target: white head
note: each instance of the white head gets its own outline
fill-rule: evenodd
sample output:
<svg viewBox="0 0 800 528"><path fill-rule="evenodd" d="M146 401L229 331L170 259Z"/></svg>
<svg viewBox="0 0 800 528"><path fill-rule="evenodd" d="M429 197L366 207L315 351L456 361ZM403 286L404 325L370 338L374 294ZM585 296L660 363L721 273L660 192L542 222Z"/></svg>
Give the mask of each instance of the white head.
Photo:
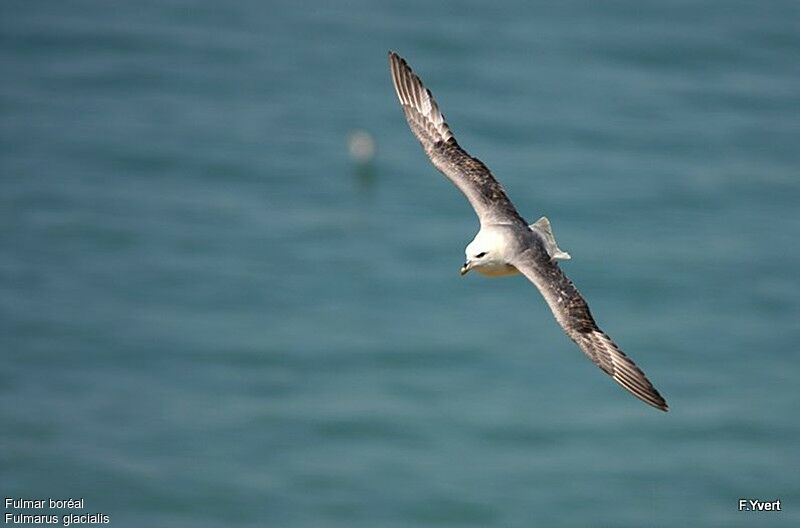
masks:
<svg viewBox="0 0 800 528"><path fill-rule="evenodd" d="M463 275L474 269L485 275L491 276L512 274L517 272L515 268L507 263L506 254L508 246L506 239L506 230L487 228L481 229L465 250L466 261L460 272Z"/></svg>

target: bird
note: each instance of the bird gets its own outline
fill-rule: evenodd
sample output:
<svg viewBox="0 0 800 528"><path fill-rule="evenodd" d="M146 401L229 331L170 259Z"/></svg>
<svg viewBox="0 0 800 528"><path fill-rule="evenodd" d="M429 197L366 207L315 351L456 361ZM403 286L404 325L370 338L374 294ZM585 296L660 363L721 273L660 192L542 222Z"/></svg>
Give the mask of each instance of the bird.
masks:
<svg viewBox="0 0 800 528"><path fill-rule="evenodd" d="M570 255L558 247L549 220L545 217L530 225L519 213L487 166L460 146L431 93L403 58L393 51L389 51L389 64L393 85L411 131L419 141L432 164L463 193L478 216L480 229L465 250L466 259L460 270L462 276L474 270L489 278L522 274L539 290L561 328L592 362L621 386L643 402L664 412L668 411L668 404L644 373L596 323L585 299L559 266L558 261L570 259Z"/></svg>

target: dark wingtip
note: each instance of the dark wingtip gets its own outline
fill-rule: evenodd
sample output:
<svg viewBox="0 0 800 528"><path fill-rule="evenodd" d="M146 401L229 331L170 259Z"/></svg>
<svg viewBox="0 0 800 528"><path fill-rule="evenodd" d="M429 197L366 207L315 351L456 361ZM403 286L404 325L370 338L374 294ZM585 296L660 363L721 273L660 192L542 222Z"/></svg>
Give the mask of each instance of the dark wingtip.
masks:
<svg viewBox="0 0 800 528"><path fill-rule="evenodd" d="M658 390L653 387L653 390L658 400L659 405L657 408L662 411L664 412L668 412L669 411L669 407L664 397L660 394Z"/></svg>
<svg viewBox="0 0 800 528"><path fill-rule="evenodd" d="M669 411L669 407L666 401L656 388L651 385L646 377L645 380L649 386L645 394L637 394L635 391L633 394L649 405L665 413Z"/></svg>
<svg viewBox="0 0 800 528"><path fill-rule="evenodd" d="M648 404L657 409L665 413L669 411L669 407L666 401L655 388L652 388L658 401L652 402L645 400Z"/></svg>
<svg viewBox="0 0 800 528"><path fill-rule="evenodd" d="M390 63L392 62L396 62L408 69L410 69L410 68L404 58L401 56L396 52L392 50L389 50L388 54Z"/></svg>

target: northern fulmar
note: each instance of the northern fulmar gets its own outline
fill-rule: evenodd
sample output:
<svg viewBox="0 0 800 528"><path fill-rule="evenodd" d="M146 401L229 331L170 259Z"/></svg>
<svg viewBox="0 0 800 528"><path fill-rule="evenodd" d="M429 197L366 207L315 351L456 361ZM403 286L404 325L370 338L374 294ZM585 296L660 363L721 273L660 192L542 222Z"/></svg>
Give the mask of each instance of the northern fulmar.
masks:
<svg viewBox="0 0 800 528"><path fill-rule="evenodd" d="M462 275L474 270L491 277L522 274L537 287L563 330L597 366L633 395L659 410L668 411L668 405L641 370L597 325L584 298L559 267L557 261L569 259L570 255L558 248L549 220L545 217L530 225L521 217L501 186L484 164L460 147L431 94L404 59L390 51L389 62L393 83L408 124L434 166L448 178L467 198L479 218L480 230L465 249L466 260L460 271Z"/></svg>

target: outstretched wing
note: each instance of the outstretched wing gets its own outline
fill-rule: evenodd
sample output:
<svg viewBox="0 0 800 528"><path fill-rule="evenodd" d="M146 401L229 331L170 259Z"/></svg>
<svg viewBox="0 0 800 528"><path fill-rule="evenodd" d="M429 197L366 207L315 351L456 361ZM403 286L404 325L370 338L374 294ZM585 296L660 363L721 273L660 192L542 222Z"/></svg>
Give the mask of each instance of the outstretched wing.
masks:
<svg viewBox="0 0 800 528"><path fill-rule="evenodd" d="M585 300L574 285L566 276L557 264L546 257L538 256L532 248L519 255L512 264L536 286L542 294L558 322L567 334L596 365L632 394L646 403L663 411L669 410L667 403L639 368L596 324Z"/></svg>
<svg viewBox="0 0 800 528"><path fill-rule="evenodd" d="M434 166L456 185L467 198L479 217L481 224L524 222L508 198L504 190L484 164L476 158L472 157L459 146L430 92L402 58L394 52L389 52L390 68L395 89L411 130L419 140Z"/></svg>

